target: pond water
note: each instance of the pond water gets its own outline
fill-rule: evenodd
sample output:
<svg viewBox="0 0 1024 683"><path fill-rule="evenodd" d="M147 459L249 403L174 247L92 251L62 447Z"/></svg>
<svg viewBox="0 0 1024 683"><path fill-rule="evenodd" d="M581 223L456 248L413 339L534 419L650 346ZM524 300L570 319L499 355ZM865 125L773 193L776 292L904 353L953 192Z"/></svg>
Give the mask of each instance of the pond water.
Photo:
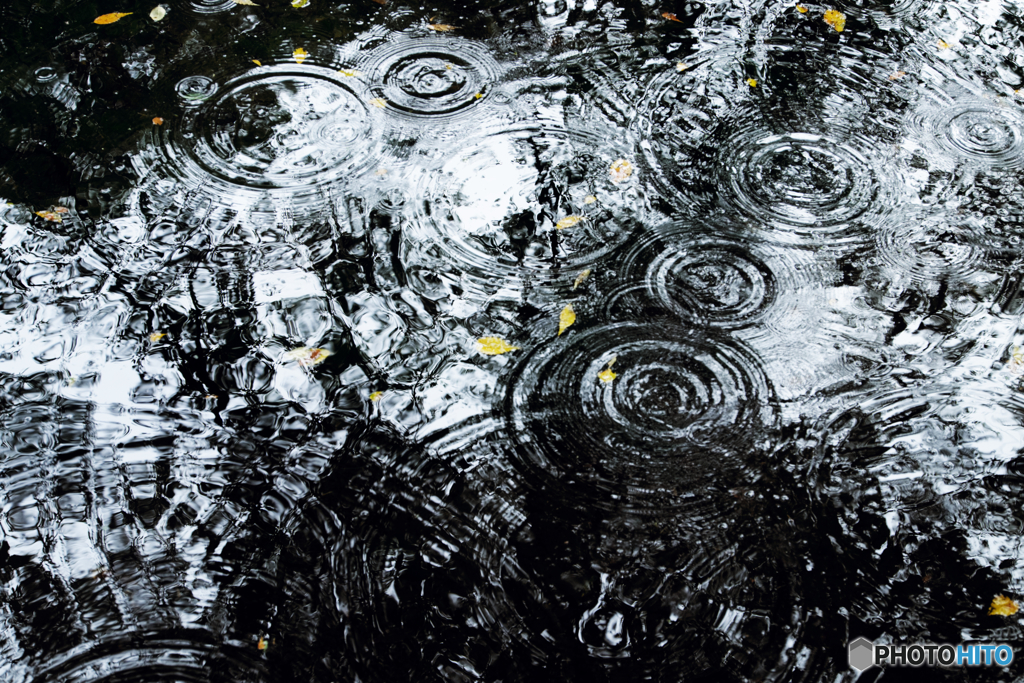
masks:
<svg viewBox="0 0 1024 683"><path fill-rule="evenodd" d="M11 683L235 683L379 681L728 681L1019 680L1024 668L851 670L846 643L860 635L877 642L1024 643L1021 615L989 614L993 599L1024 595L1024 328L1024 43L1019 3L841 0L832 5L783 1L495 0L421 6L397 0L8 1L0 6L0 676Z"/></svg>

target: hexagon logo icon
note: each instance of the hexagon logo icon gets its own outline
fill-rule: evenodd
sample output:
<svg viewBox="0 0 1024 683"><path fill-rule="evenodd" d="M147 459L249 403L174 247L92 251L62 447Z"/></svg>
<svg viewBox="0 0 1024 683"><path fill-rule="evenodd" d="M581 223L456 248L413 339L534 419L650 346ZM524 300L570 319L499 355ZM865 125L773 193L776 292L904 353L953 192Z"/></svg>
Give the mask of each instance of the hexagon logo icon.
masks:
<svg viewBox="0 0 1024 683"><path fill-rule="evenodd" d="M873 643L864 637L860 637L849 643L849 663L851 667L859 671L863 671L870 667L874 664L873 649Z"/></svg>

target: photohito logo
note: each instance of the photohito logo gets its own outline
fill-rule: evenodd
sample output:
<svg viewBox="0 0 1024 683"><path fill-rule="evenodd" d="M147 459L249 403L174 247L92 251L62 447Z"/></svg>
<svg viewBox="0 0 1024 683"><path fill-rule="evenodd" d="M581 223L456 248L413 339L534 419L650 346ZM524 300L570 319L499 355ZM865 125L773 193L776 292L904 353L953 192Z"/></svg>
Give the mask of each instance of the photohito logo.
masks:
<svg viewBox="0 0 1024 683"><path fill-rule="evenodd" d="M860 672L872 666L975 666L1007 666L1013 661L1014 655L1013 649L1008 645L1003 644L939 645L929 643L905 645L893 644L877 645L865 638L861 637L849 643L849 665Z"/></svg>

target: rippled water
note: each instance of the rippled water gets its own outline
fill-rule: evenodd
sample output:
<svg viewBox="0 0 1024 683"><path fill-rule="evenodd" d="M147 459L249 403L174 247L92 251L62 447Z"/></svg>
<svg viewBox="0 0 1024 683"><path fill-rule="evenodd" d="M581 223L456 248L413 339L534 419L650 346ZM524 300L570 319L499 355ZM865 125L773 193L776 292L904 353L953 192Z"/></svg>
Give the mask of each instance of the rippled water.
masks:
<svg viewBox="0 0 1024 683"><path fill-rule="evenodd" d="M161 5L58 2L0 4L0 502L0 679L14 683L450 681L696 681L1019 680L1024 664L998 670L870 670L858 678L846 663L848 640L1024 643L1021 617L988 615L994 596L1024 597L1024 330L1024 183L1024 7L1010 2L702 2L567 0L419 6L402 3L168 0ZM846 15L842 33L823 22L826 8ZM105 26L92 20L113 11L133 13Z"/></svg>

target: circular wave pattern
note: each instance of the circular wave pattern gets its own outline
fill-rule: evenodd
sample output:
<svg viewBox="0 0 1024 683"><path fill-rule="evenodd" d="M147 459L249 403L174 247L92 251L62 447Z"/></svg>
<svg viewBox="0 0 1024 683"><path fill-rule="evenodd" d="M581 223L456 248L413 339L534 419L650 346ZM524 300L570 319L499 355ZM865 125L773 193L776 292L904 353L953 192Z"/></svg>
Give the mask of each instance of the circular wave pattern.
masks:
<svg viewBox="0 0 1024 683"><path fill-rule="evenodd" d="M940 216L918 220L911 219L879 231L877 235L878 253L881 260L894 268L897 272L908 274L913 280L930 282L940 278L963 277L972 274L979 266L983 255L981 245L985 238L964 220L952 221Z"/></svg>
<svg viewBox="0 0 1024 683"><path fill-rule="evenodd" d="M724 338L700 335L674 323L623 322L594 328L538 347L513 373L504 405L521 465L545 486L556 485L582 504L655 510L708 504L707 488L727 484L743 467L742 458L756 449L758 438L775 422L774 395L756 357L741 346Z"/></svg>
<svg viewBox="0 0 1024 683"><path fill-rule="evenodd" d="M319 185L338 178L342 172L372 161L367 140L372 140L370 114L362 100L329 70L315 67L302 68L276 67L255 72L230 81L218 92L213 81L204 77L191 77L179 83L178 91L182 98L200 104L184 115L167 146L169 155L186 163L184 172L198 181L213 178L231 185L257 189L282 188L296 189Z"/></svg>
<svg viewBox="0 0 1024 683"><path fill-rule="evenodd" d="M369 55L362 66L368 77L373 95L386 101L385 112L418 119L425 117L453 117L470 111L486 97L491 86L497 81L499 66L486 49L474 41L448 38L444 39L426 38L389 44Z"/></svg>
<svg viewBox="0 0 1024 683"><path fill-rule="evenodd" d="M238 8L238 4L232 0L177 0L176 6L183 10L197 14L212 14L219 13Z"/></svg>
<svg viewBox="0 0 1024 683"><path fill-rule="evenodd" d="M456 152L438 172L425 173L412 195L420 198L410 210L414 214L403 234L406 264L414 279L441 271L459 277L459 287L489 295L504 288L521 292L526 284L569 290L579 273L624 242L642 224L644 203L632 178L616 185L609 170L616 160L630 157L626 150L611 145L599 135L552 128L526 128L489 135ZM570 222L559 230L558 223L568 217Z"/></svg>
<svg viewBox="0 0 1024 683"><path fill-rule="evenodd" d="M995 167L1018 168L1024 163L1024 118L1014 108L997 106L986 102L972 102L945 108L935 113L930 123L941 146L948 151L972 161Z"/></svg>
<svg viewBox="0 0 1024 683"><path fill-rule="evenodd" d="M871 160L859 151L860 147L847 141L809 133L761 134L756 133L736 139L724 146L728 151L720 162L720 170L726 177L726 200L752 219L768 223L772 227L803 235L823 233L836 236L866 214L877 209L880 196L880 185L878 175Z"/></svg>

